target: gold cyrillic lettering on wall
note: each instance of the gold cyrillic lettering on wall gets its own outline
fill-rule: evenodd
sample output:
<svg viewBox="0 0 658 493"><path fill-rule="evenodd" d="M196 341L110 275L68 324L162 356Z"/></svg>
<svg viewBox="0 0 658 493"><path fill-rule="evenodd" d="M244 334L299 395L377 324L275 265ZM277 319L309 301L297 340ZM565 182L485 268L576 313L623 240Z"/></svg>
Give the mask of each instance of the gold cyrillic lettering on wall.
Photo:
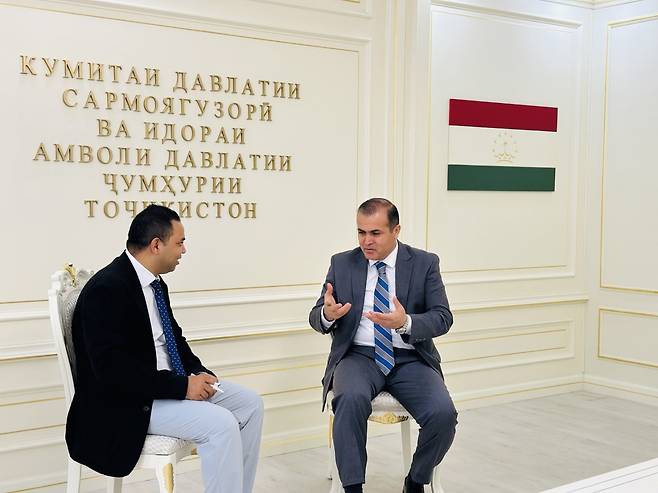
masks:
<svg viewBox="0 0 658 493"><path fill-rule="evenodd" d="M259 134L257 127L274 124L272 102L261 98L295 101L301 100L301 83L221 74L192 73L185 71L162 72L158 67L114 63L109 60L80 60L64 57L57 58L24 53L17 56L19 74L27 79L61 80L56 96L60 100L63 111L95 115L88 122L94 141L86 143L40 142L33 151L32 160L37 166L97 166L102 168L100 186L118 199L85 198L80 201L88 218L116 219L126 214L132 218L150 204L157 203L176 210L185 218L237 220L256 218L256 202L227 202L209 200L212 196L227 194L245 196L249 193L249 180L263 179L256 175L243 184L243 173L261 170L292 173L292 155L250 151L230 152L223 146L239 146L243 150L254 143L248 138ZM162 173L125 172L129 166L139 166L138 170L161 169ZM133 140L146 141L154 146L130 145ZM136 124L144 127L143 134L131 132ZM212 176L226 171L232 169L234 176ZM169 121L158 121L158 115L167 115ZM162 200L163 196L176 197L176 201ZM218 125L217 120L236 124ZM156 201L148 195L157 195Z"/></svg>

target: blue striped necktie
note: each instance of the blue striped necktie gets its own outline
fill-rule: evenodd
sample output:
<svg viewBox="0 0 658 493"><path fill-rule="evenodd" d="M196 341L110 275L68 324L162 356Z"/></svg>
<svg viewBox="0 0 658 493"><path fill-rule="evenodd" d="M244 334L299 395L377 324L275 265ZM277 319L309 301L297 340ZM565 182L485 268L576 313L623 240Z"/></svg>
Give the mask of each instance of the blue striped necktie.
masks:
<svg viewBox="0 0 658 493"><path fill-rule="evenodd" d="M181 376L185 376L186 374L178 352L175 338L164 295L161 284L159 279L155 279L151 284L153 289L163 331L170 360L174 373Z"/></svg>
<svg viewBox="0 0 658 493"><path fill-rule="evenodd" d="M384 375L388 375L395 364L391 330L383 327L375 323L374 328L375 356L375 362ZM378 276L374 294L374 311L380 313L387 313L390 311L389 296L389 287L386 274L386 263L379 261L375 263L378 272Z"/></svg>

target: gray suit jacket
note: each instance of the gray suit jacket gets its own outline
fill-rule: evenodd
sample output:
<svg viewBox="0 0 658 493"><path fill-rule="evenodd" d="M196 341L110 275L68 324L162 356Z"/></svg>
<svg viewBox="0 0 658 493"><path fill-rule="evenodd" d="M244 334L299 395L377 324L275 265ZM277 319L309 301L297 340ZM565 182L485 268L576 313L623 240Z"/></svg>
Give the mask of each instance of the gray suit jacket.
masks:
<svg viewBox="0 0 658 493"><path fill-rule="evenodd" d="M439 260L437 255L399 243L396 265L396 296L412 320L411 334L401 335L405 343L412 344L426 363L442 375L440 367L440 356L432 339L448 332L453 320L439 269ZM317 331L324 334L330 333L333 340L323 381L323 407L336 366L350 348L361 319L363 310L368 263L360 248L333 255L321 295L309 315L310 325ZM353 303L350 311L344 316L336 321L326 330L322 324L321 315L327 282L331 283L334 289L334 297L338 303Z"/></svg>

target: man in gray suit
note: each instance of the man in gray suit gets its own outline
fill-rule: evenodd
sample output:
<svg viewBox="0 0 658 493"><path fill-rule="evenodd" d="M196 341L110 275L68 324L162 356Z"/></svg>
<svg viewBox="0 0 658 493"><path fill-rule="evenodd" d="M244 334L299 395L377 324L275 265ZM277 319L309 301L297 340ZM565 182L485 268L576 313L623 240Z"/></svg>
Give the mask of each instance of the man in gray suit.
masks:
<svg viewBox="0 0 658 493"><path fill-rule="evenodd" d="M319 299L309 315L310 325L319 332L332 335L331 351L323 380L323 406L329 389L333 389L332 408L334 412L334 447L339 474L346 493L361 493L365 481L367 420L371 412L371 401L381 390L387 390L408 410L421 427L410 470L404 481L403 493L423 493L425 484L430 482L433 469L443 458L454 438L457 413L444 383L440 365L440 357L432 339L446 333L452 324L453 319L439 271L439 260L436 255L406 245L398 241L400 227L398 209L387 199L373 198L360 205L356 217L359 248L334 255Z"/></svg>

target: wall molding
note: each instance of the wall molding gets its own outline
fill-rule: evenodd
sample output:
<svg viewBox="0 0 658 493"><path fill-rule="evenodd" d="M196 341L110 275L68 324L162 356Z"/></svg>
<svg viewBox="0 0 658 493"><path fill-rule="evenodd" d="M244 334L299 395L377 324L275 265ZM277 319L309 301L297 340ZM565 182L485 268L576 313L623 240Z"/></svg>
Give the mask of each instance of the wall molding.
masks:
<svg viewBox="0 0 658 493"><path fill-rule="evenodd" d="M316 11L320 12L367 19L372 19L372 7L371 0L364 0L363 2L359 0L343 0L343 3L334 2L335 5L344 5L344 8L333 8L321 7L310 5L306 6L301 4L290 3L289 1L281 0L252 0L257 2L310 11ZM349 4L359 4L359 10L355 10L347 8Z"/></svg>
<svg viewBox="0 0 658 493"><path fill-rule="evenodd" d="M596 11L601 9L620 5L636 3L644 0L540 0L547 3L551 3L583 8Z"/></svg>
<svg viewBox="0 0 658 493"><path fill-rule="evenodd" d="M598 376L588 373L584 375L584 390L600 393L647 404L658 406L658 388L634 384L622 381Z"/></svg>
<svg viewBox="0 0 658 493"><path fill-rule="evenodd" d="M558 271L539 273L530 272L532 268L521 268L517 269L511 268L506 268L502 269L483 269L468 271L445 271L441 273L447 278L444 280L447 285L456 285L479 284L497 282L522 281L540 281L554 279L576 278L576 274L574 270ZM497 272L493 275L484 276L482 275L476 276L473 274L484 272ZM525 270L526 274L519 274L514 270ZM455 274L462 275L456 278ZM538 267L535 269L542 269L542 267Z"/></svg>
<svg viewBox="0 0 658 493"><path fill-rule="evenodd" d="M510 299L504 300L494 300L483 302L461 303L456 303L452 308L453 312L483 311L514 308L521 307L527 307L543 305L568 304L581 304L589 302L589 297L583 293L581 294L573 294L557 296L552 296L525 298Z"/></svg>
<svg viewBox="0 0 658 493"><path fill-rule="evenodd" d="M188 340L195 343L205 343L227 339L268 337L310 333L311 329L305 319L271 323L231 324L186 328L185 333ZM585 303L589 300L585 294L572 294L570 295L515 299L467 303L457 303L451 307L454 313L495 310L546 305ZM303 293L305 294L276 295L268 296L260 295L223 299L177 302L172 303L172 309L206 307L242 304L241 300L246 299L248 304L252 303L315 299L317 294ZM56 353L53 342L38 341L34 343L0 347L0 363L37 358L54 357ZM48 311L38 310L32 314L25 312L21 313L22 320L40 320L49 318ZM0 313L0 323L15 319L15 314L3 317Z"/></svg>
<svg viewBox="0 0 658 493"><path fill-rule="evenodd" d="M457 2L450 0L432 0L432 5L438 7L445 7L462 11L466 13L479 14L533 23L546 24L564 28L575 29L582 27L583 22L571 19L563 19L550 16L544 16L518 11L509 11L477 5Z"/></svg>
<svg viewBox="0 0 658 493"><path fill-rule="evenodd" d="M291 335L296 334L311 333L312 329L308 325L306 319L286 322L251 324L220 324L198 328L184 329L187 340L193 343L207 343L229 339L254 338ZM38 341L38 342L19 345L0 347L0 364L6 362L48 357L56 357L56 350L53 342Z"/></svg>
<svg viewBox="0 0 658 493"><path fill-rule="evenodd" d="M654 318L658 318L658 314L654 313L614 308L600 307L598 311L598 319L596 337L596 342L597 352L596 357L600 360L605 360L613 362L653 369L658 368L658 363L623 358L612 356L608 356L601 353L601 336L602 320L604 312L619 314L632 317Z"/></svg>
<svg viewBox="0 0 658 493"><path fill-rule="evenodd" d="M605 69L603 82L604 86L603 119L602 154L602 158L600 192L600 222L599 245L599 288L625 292L658 294L658 288L652 288L628 286L604 282L604 273L605 253L604 242L605 238L606 192L606 170L608 166L607 152L608 148L608 105L609 99L608 88L610 84L609 79L610 46L611 40L610 35L613 29L624 27L644 22L654 21L658 20L658 14L650 14L652 15L639 16L634 18L624 19L608 22L607 26L605 42Z"/></svg>
<svg viewBox="0 0 658 493"><path fill-rule="evenodd" d="M507 337L517 335L522 335L557 329L548 329L548 327L554 327L559 325L572 326L576 323L574 319L558 319L554 320L544 320L539 322L535 322L518 324L506 324L468 329L460 329L459 332L449 332L440 339L441 345L463 342L471 342L479 340L484 340L492 338ZM517 330L519 332L509 334L508 332ZM499 334L498 331L505 332L505 334ZM567 329L558 329L562 331Z"/></svg>
<svg viewBox="0 0 658 493"><path fill-rule="evenodd" d="M86 0L82 1L70 0L29 0L19 1L3 0L0 5L9 5L17 7L87 16L98 17L155 25L162 25L154 21L167 22L171 24L162 26L183 29L190 29L180 24L181 20L199 26L204 25L212 29L221 30L221 33L241 37L253 37L257 35L269 35L285 37L298 36L326 43L339 41L345 43L356 43L360 45L370 42L370 38L326 33L325 34L299 29L282 29L274 28L270 25L234 20L219 19L210 15L194 14L178 10L174 10L149 6L139 6L120 4L111 1L101 0ZM254 36L244 35L247 30Z"/></svg>
<svg viewBox="0 0 658 493"><path fill-rule="evenodd" d="M467 409L481 407L506 402L582 390L583 386L583 375L579 373L571 375L549 379L536 380L519 384L491 387L485 389L472 391L458 392L453 394L453 399L457 405L458 409Z"/></svg>
<svg viewBox="0 0 658 493"><path fill-rule="evenodd" d="M453 368L445 367L453 363L448 362L442 363L442 370L445 375L450 376L489 370L492 370L543 363L574 359L575 355L574 351L567 351L566 348L558 347L554 348L539 349L533 352L527 351L517 353L528 355L515 361L510 361L486 364L461 365L461 367ZM538 353L559 350L565 349L562 353L540 356L529 356ZM506 355L487 357L489 358L514 356L514 352ZM484 357L477 359L485 359Z"/></svg>

